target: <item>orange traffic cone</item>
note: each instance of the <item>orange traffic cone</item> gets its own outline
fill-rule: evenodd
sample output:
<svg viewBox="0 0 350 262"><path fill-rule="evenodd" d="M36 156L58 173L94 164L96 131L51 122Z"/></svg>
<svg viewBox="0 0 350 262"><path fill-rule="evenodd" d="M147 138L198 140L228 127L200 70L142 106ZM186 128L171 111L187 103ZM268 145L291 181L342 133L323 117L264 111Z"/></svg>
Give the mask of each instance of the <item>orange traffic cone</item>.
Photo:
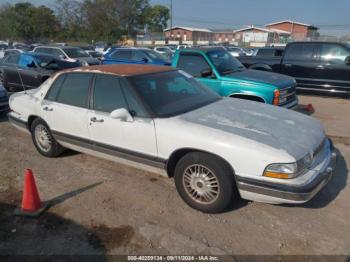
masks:
<svg viewBox="0 0 350 262"><path fill-rule="evenodd" d="M21 208L17 208L14 213L16 215L26 216L30 216L33 217L38 216L44 211L45 211L49 204L45 204L45 205L41 202L39 194L36 186L34 177L33 173L31 169L26 169L24 175L25 179L24 184L24 188Z"/></svg>

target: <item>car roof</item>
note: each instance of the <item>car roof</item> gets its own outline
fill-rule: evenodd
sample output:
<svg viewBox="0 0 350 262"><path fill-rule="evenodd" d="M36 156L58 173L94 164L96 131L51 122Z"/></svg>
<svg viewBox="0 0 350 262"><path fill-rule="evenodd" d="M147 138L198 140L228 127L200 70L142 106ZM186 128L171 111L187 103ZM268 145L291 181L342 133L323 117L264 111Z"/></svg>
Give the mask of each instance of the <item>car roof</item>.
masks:
<svg viewBox="0 0 350 262"><path fill-rule="evenodd" d="M114 64L112 65L99 65L77 68L75 68L64 70L64 72L86 72L97 73L95 72L102 73L111 74L119 76L128 76L141 75L155 73L171 71L176 71L177 69L167 66L140 65L130 64Z"/></svg>
<svg viewBox="0 0 350 262"><path fill-rule="evenodd" d="M200 51L206 52L213 51L220 51L225 50L225 48L221 46L217 46L213 47L205 46L206 47L201 46L203 47L193 47L179 50L182 52Z"/></svg>

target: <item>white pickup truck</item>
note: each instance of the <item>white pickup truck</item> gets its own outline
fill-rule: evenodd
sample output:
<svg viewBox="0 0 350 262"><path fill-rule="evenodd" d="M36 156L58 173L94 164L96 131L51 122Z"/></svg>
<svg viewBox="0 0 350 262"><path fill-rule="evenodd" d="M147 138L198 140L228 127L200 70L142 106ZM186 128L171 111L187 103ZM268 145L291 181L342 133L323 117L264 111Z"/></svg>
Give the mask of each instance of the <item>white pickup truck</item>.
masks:
<svg viewBox="0 0 350 262"><path fill-rule="evenodd" d="M302 203L311 199L331 178L336 156L321 124L311 117L289 110L251 101L220 97L186 73L169 67L137 65L107 65L73 69L58 73L50 78L37 89L15 94L10 97L10 107L9 120L17 127L31 134L35 146L42 155L49 157L56 157L67 148L117 161L160 173L174 178L177 190L184 201L192 207L205 212L221 212L239 195L245 199L273 203Z"/></svg>

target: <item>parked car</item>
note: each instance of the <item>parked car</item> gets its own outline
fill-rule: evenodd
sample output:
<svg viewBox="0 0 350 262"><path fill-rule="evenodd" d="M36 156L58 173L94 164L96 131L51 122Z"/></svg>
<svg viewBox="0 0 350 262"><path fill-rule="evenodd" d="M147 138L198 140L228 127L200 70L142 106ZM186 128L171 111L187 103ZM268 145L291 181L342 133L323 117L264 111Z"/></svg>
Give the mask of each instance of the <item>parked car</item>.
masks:
<svg viewBox="0 0 350 262"><path fill-rule="evenodd" d="M105 49L107 46L108 45L104 42L97 42L95 45L95 51L103 53Z"/></svg>
<svg viewBox="0 0 350 262"><path fill-rule="evenodd" d="M86 52L92 57L96 58L100 60L102 60L103 56L103 53L99 53L101 52L87 50Z"/></svg>
<svg viewBox="0 0 350 262"><path fill-rule="evenodd" d="M140 64L161 65L171 65L171 61L165 58L161 55L154 51L148 48L115 48L111 50L111 51L104 55L102 63L105 64Z"/></svg>
<svg viewBox="0 0 350 262"><path fill-rule="evenodd" d="M5 88L1 85L0 86L0 116L3 113L8 111L9 107L8 98L8 94Z"/></svg>
<svg viewBox="0 0 350 262"><path fill-rule="evenodd" d="M58 47L52 46L39 46L41 47L37 47L33 50L34 52L48 54L60 57L60 58L70 62L78 62L83 66L96 65L101 64L99 60L88 55L85 51L78 47L62 46Z"/></svg>
<svg viewBox="0 0 350 262"><path fill-rule="evenodd" d="M245 56L246 54L243 50L242 48L238 47L225 47L225 48L232 56L237 57L241 56Z"/></svg>
<svg viewBox="0 0 350 262"><path fill-rule="evenodd" d="M293 78L279 74L246 69L240 62L221 47L203 47L205 48L187 49L176 51L173 61L172 66L181 69L186 72L195 77L202 83L206 85L221 96L231 97L244 99L276 105L288 108L295 108L298 104L298 99L296 95L296 83Z"/></svg>
<svg viewBox="0 0 350 262"><path fill-rule="evenodd" d="M85 46L80 46L78 47L85 51L95 51L95 50L94 46L90 45L83 45Z"/></svg>
<svg viewBox="0 0 350 262"><path fill-rule="evenodd" d="M148 170L157 172L174 178L176 187L183 200L192 207L210 213L223 211L239 195L245 199L273 203L303 203L312 198L331 178L336 156L320 122L312 118L296 112L254 102L235 99L222 98L184 72L167 67L136 65L109 65L70 70L59 73L43 84L39 89L15 94L10 97L9 121L23 130L31 132L34 144L39 152L46 157L58 157L67 148L118 161Z"/></svg>
<svg viewBox="0 0 350 262"><path fill-rule="evenodd" d="M24 51L19 49L6 49L4 52L4 57L5 57L9 55L19 54L24 53Z"/></svg>
<svg viewBox="0 0 350 262"><path fill-rule="evenodd" d="M167 59L171 59L174 53L174 51L168 47L166 46L157 46L154 48L154 52L155 51L162 55Z"/></svg>
<svg viewBox="0 0 350 262"><path fill-rule="evenodd" d="M239 57L239 59L247 68L261 70L272 71L295 77L298 84L298 91L305 93L321 95L338 96L346 98L350 98L350 45L336 42L294 42L287 45L282 57Z"/></svg>
<svg viewBox="0 0 350 262"><path fill-rule="evenodd" d="M81 66L76 62L69 62L61 59L57 57L51 55L29 52L26 53L16 54L7 56L1 60L0 65L0 80L6 90L11 91L17 91L19 90L36 88L47 79L55 72L59 70Z"/></svg>

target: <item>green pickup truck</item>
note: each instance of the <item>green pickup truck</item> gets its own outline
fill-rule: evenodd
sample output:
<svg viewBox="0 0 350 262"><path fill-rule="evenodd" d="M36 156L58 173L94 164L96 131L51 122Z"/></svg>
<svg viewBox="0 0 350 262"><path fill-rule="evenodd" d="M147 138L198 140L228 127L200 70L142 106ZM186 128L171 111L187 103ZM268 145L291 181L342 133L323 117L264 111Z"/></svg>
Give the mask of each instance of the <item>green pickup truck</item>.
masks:
<svg viewBox="0 0 350 262"><path fill-rule="evenodd" d="M293 78L283 75L275 73L247 69L235 58L228 52L222 48L218 47L202 47L204 48L182 49L177 51L174 56L172 66L178 68L191 75L220 95L227 97L233 97L271 104L287 108L296 108L298 104L298 99L296 95L296 82Z"/></svg>

